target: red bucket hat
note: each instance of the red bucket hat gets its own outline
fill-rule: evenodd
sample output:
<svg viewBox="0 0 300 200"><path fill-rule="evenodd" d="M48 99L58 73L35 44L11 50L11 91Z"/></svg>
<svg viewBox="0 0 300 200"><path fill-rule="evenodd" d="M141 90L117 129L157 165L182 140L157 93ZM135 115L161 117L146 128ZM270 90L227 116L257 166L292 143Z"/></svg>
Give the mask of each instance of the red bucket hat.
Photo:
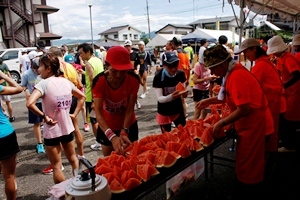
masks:
<svg viewBox="0 0 300 200"><path fill-rule="evenodd" d="M133 69L133 65L131 63L130 58L130 54L128 51L128 50L121 46L114 46L116 47L111 47L107 52L106 60L110 65L112 67L117 70L128 70Z"/></svg>

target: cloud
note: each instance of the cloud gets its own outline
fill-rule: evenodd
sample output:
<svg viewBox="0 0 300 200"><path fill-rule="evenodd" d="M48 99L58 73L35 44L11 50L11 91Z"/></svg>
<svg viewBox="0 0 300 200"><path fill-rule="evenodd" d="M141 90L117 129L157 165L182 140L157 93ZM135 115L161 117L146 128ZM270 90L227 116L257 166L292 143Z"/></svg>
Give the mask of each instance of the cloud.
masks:
<svg viewBox="0 0 300 200"><path fill-rule="evenodd" d="M91 8L92 14L93 36L95 40L101 39L98 34L112 27L124 25L128 24L143 32L148 32L147 12L146 7L146 2L138 0L134 1L106 0L94 0ZM187 24L200 18L212 18L217 16L215 11L209 9L218 9L220 14L225 15L219 11L221 11L221 2L214 0L209 4L199 3L199 8L197 5L197 12L193 10L193 0L182 1L172 0L170 4L167 0L149 0L150 26L151 31L158 30L168 24ZM51 31L56 34L63 36L63 39L91 39L90 24L90 17L89 8L84 0L70 2L69 0L48 0L46 4L60 9L58 12L48 15ZM233 15L229 8L227 10L228 15Z"/></svg>

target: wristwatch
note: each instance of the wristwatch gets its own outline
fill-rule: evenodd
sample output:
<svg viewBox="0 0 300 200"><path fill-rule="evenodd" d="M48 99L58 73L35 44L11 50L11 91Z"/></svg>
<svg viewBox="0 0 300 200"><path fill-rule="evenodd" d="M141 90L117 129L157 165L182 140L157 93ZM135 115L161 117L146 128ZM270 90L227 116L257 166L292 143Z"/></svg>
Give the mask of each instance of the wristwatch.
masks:
<svg viewBox="0 0 300 200"><path fill-rule="evenodd" d="M124 129L126 133L129 134L129 129L125 127L123 127L123 131Z"/></svg>

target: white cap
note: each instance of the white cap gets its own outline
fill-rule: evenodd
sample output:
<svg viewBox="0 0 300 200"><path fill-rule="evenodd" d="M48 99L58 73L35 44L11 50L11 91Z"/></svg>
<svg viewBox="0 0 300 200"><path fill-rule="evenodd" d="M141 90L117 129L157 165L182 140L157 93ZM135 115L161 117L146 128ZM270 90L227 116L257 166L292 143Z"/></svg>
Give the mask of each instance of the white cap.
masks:
<svg viewBox="0 0 300 200"><path fill-rule="evenodd" d="M268 48L267 53L268 55L276 53L280 53L286 50L287 49L287 45L284 43L283 39L279 36L273 36L272 38L268 40Z"/></svg>
<svg viewBox="0 0 300 200"><path fill-rule="evenodd" d="M101 51L102 50L107 50L102 46L100 46Z"/></svg>
<svg viewBox="0 0 300 200"><path fill-rule="evenodd" d="M139 41L138 45L142 45L145 46L145 45L144 41Z"/></svg>
<svg viewBox="0 0 300 200"><path fill-rule="evenodd" d="M27 49L26 48L22 48L21 51L23 53L27 52Z"/></svg>
<svg viewBox="0 0 300 200"><path fill-rule="evenodd" d="M30 51L28 54L29 59L32 59L36 57L37 53L37 52L33 50L34 51Z"/></svg>
<svg viewBox="0 0 300 200"><path fill-rule="evenodd" d="M129 40L125 40L124 45L125 46L132 46L132 42Z"/></svg>

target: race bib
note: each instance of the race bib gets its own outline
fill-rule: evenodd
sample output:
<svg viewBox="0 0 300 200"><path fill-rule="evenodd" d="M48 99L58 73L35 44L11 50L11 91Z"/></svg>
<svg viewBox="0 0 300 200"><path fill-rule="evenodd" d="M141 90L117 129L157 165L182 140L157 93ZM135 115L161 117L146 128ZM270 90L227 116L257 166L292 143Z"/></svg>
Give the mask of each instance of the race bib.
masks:
<svg viewBox="0 0 300 200"><path fill-rule="evenodd" d="M71 93L70 95L66 95L58 96L54 97L56 98L56 108L57 110L68 109L71 107L72 102L72 98Z"/></svg>

